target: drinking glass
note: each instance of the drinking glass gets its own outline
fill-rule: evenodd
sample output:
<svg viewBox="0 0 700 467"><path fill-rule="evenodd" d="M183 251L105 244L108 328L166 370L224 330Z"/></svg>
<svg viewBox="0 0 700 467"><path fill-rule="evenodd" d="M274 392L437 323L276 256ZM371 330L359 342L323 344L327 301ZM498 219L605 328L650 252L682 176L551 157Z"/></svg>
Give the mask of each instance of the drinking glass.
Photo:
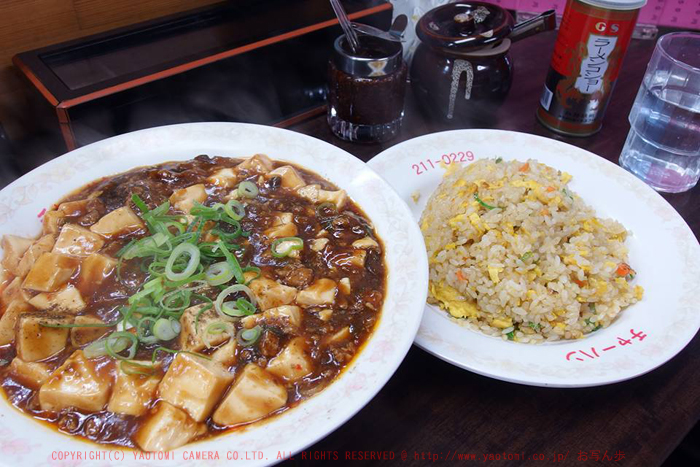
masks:
<svg viewBox="0 0 700 467"><path fill-rule="evenodd" d="M694 187L700 177L700 34L684 32L663 35L658 41L629 116L631 128L619 159L620 165L656 190L666 192L683 192Z"/></svg>

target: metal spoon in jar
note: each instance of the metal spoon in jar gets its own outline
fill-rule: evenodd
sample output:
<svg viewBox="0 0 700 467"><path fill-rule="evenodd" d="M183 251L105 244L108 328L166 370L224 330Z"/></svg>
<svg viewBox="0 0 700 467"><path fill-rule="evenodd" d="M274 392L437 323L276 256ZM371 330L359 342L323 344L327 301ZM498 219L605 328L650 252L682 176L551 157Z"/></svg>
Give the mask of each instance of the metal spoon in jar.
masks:
<svg viewBox="0 0 700 467"><path fill-rule="evenodd" d="M388 32L369 25L352 22L351 24L354 29L363 34L369 35L390 41L401 42L403 41L402 35L407 25L407 16L402 14L402 15L397 16Z"/></svg>
<svg viewBox="0 0 700 467"><path fill-rule="evenodd" d="M356 34L351 25L351 23L344 9L339 0L330 0L331 5L339 21L340 25L344 32L353 53L358 53L360 47L359 45L359 41Z"/></svg>

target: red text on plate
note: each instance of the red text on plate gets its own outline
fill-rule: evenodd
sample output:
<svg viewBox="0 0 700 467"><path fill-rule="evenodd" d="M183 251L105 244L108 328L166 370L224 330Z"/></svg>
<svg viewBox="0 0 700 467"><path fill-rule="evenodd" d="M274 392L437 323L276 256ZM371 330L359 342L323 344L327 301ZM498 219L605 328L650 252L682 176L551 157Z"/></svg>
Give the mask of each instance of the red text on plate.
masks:
<svg viewBox="0 0 700 467"><path fill-rule="evenodd" d="M634 344L633 340L636 339L642 342L648 335L643 331L635 332L635 329L630 329L630 338L625 338L617 336L617 344L602 348L601 352L607 352L616 348ZM602 357L598 352L595 347L591 347L590 350L579 350L568 352L565 356L566 361L584 361L587 359L594 359Z"/></svg>
<svg viewBox="0 0 700 467"><path fill-rule="evenodd" d="M464 152L460 151L455 153L444 154L439 158L434 159L428 158L416 164L412 164L411 168L415 171L416 175L420 175L438 167L442 164L448 165L454 163L474 162L475 157L473 151L468 151Z"/></svg>

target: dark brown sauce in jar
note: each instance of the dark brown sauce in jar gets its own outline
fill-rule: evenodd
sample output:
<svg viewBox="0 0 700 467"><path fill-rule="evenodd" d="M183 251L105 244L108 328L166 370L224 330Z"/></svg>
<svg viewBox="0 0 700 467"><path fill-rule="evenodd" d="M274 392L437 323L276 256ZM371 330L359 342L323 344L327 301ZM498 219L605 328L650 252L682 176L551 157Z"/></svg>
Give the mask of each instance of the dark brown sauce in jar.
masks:
<svg viewBox="0 0 700 467"><path fill-rule="evenodd" d="M328 120L332 130L339 138L359 142L381 142L393 138L399 131L403 114L407 67L402 57L402 44L370 36L360 36L360 49L356 54L351 51L343 35L336 40L334 57L329 63L329 95Z"/></svg>

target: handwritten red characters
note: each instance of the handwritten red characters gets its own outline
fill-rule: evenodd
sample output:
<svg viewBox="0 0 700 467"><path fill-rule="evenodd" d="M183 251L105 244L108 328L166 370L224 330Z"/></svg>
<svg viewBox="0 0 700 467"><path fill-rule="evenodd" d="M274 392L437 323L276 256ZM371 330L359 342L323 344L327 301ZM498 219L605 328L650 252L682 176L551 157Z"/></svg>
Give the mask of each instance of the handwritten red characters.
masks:
<svg viewBox="0 0 700 467"><path fill-rule="evenodd" d="M620 337L616 337L617 341L617 344L608 346L601 349L601 353L610 351L616 348L634 344L633 340L643 341L648 335L643 331L636 332L634 329L630 329L630 333L631 337L627 338ZM578 350L569 352L565 355L566 361L586 361L586 359L595 359L601 356L598 352L595 347L591 347L590 350Z"/></svg>

